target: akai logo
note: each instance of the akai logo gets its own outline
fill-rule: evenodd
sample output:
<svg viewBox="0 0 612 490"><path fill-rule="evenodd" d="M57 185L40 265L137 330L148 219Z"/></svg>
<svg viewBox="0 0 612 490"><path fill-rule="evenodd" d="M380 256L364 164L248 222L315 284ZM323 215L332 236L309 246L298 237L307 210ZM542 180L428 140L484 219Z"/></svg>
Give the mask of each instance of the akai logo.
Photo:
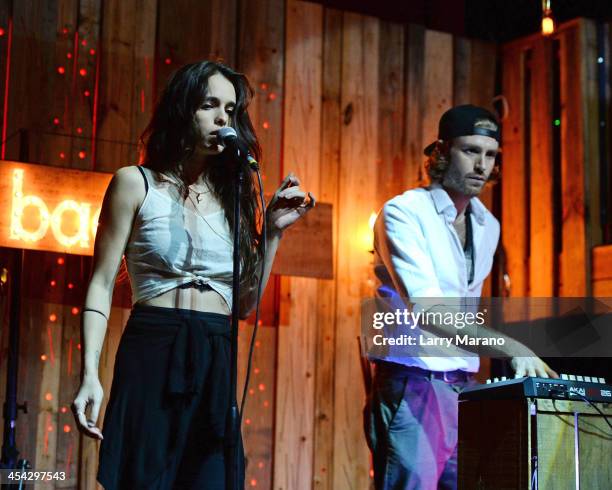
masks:
<svg viewBox="0 0 612 490"><path fill-rule="evenodd" d="M582 396L586 396L586 392L585 388L580 387L570 386L569 389L570 393L577 393Z"/></svg>
<svg viewBox="0 0 612 490"><path fill-rule="evenodd" d="M95 238L100 212L100 207L92 216L91 203L77 201L70 199L63 200L51 211L43 199L36 195L24 195L23 189L24 183L24 169L14 169L12 173L12 202L9 234L11 239L29 242L36 242L41 240L46 236L50 227L54 238L64 247L72 247L78 244L82 248L90 248L90 239Z"/></svg>

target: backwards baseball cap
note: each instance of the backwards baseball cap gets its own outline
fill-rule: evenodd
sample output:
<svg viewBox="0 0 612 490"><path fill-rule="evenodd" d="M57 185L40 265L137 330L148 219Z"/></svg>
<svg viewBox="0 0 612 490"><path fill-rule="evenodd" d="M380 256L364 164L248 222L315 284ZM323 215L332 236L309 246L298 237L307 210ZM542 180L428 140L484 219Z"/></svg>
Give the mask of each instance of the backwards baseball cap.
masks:
<svg viewBox="0 0 612 490"><path fill-rule="evenodd" d="M482 135L491 137L500 142L500 126L496 116L486 109L472 105L460 105L447 110L440 119L438 133L438 140L448 141L459 136ZM424 149L425 155L429 155L436 146L437 141L434 141Z"/></svg>

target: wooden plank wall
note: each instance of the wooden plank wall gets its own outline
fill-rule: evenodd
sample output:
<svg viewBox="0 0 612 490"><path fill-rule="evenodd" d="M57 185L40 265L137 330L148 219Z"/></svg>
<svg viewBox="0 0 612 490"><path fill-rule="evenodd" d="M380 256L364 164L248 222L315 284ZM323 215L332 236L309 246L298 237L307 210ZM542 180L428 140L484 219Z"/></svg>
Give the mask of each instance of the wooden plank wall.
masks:
<svg viewBox="0 0 612 490"><path fill-rule="evenodd" d="M109 171L137 161L137 139L168 76L181 64L209 57L220 58L247 74L256 93L250 112L264 150L262 165L267 192L271 192L287 172L294 171L319 200L333 204L334 280L272 277L265 302L271 308L259 330L243 431L248 458L247 487L283 489L362 489L371 486L370 460L362 430L363 389L357 341L361 300L372 295L370 217L391 197L424 182L422 148L436 137L439 116L454 103L475 103L492 108L496 70L496 46L410 25L401 25L296 0L240 0L195 2L191 0L74 0L70 2L8 1L0 2L0 23L14 21L14 44L9 86L6 132L18 134L18 129L50 133L42 139L31 137L24 143L16 135L6 143L6 159L24 158L48 164ZM46 285L29 300L31 315L24 323L23 347L26 357L19 398L30 400L31 413L21 417L20 447L33 460L50 467L71 466L72 479L65 488L96 488L97 442L77 436L70 416L62 411L78 387L78 342L72 308L81 304L71 291L84 292L90 263L83 258L68 267L58 265L56 254L26 253L28 283ZM100 370L101 379L108 393L117 343L130 310L128 284L118 286ZM243 376L252 325L243 322L240 333L240 380ZM49 350L53 340L55 365L46 364L39 358ZM495 187L482 199L492 207ZM0 377L4 378L6 358L2 356ZM57 71L61 59L66 64L63 75ZM60 312L53 323L49 319L52 310ZM76 259L63 256L66 265ZM0 49L8 47L0 36ZM0 69L7 66L0 56Z"/></svg>
<svg viewBox="0 0 612 490"><path fill-rule="evenodd" d="M591 248L601 243L602 232L599 220L599 193L596 187L599 175L595 24L591 21L580 19L561 26L552 37L533 36L504 45L502 54L503 84L502 92L507 101L509 110L503 126L502 203L502 236L507 258L507 271L511 279L511 296L585 296L591 294ZM556 144L554 133L560 125L560 133ZM554 113L556 92L558 113ZM559 68L554 70L556 58Z"/></svg>

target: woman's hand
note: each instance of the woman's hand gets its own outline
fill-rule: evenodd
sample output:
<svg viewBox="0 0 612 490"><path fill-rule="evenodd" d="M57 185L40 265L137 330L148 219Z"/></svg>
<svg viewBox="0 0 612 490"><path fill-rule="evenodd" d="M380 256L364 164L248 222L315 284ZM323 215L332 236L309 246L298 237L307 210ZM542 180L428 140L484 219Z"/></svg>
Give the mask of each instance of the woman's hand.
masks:
<svg viewBox="0 0 612 490"><path fill-rule="evenodd" d="M315 198L310 192L306 193L299 186L299 179L293 173L289 173L275 193L267 207L267 219L270 233L279 233L291 225L315 206Z"/></svg>
<svg viewBox="0 0 612 490"><path fill-rule="evenodd" d="M72 405L72 409L78 429L87 436L101 440L103 439L102 432L96 425L103 398L103 389L97 377L85 377L81 385L78 393ZM90 417L86 419L85 410L89 406L91 406Z"/></svg>

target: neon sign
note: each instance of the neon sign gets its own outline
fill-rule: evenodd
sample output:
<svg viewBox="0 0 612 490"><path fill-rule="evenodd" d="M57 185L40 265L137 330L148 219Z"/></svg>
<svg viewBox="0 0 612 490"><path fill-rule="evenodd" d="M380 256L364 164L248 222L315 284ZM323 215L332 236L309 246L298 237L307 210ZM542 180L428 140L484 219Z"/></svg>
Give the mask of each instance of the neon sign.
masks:
<svg viewBox="0 0 612 490"><path fill-rule="evenodd" d="M104 192L111 178L109 174L11 162L0 162L0 190L4 210L0 217L0 246L23 248L90 255L93 253L93 246Z"/></svg>

